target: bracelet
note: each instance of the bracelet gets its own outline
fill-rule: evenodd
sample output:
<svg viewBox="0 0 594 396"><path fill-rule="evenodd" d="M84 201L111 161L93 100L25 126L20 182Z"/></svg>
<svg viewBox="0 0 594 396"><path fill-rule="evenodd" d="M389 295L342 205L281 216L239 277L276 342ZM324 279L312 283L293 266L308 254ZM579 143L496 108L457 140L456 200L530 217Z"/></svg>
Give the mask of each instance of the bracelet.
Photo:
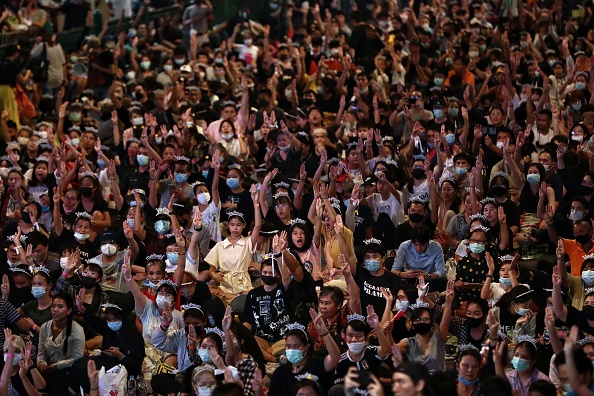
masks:
<svg viewBox="0 0 594 396"><path fill-rule="evenodd" d="M324 337L328 335L329 335L329 331L325 332L327 333L319 334L319 336Z"/></svg>
<svg viewBox="0 0 594 396"><path fill-rule="evenodd" d="M493 275L489 274L487 274L486 277L488 278L490 278L488 277L493 278Z"/></svg>
<svg viewBox="0 0 594 396"><path fill-rule="evenodd" d="M14 358L15 354L14 356L14 353L9 353L5 355L7 358L11 358L10 357Z"/></svg>
<svg viewBox="0 0 594 396"><path fill-rule="evenodd" d="M259 207L260 206L259 202L257 205L255 202L254 207Z"/></svg>
<svg viewBox="0 0 594 396"><path fill-rule="evenodd" d="M196 345L188 345L188 349L196 349Z"/></svg>
<svg viewBox="0 0 594 396"><path fill-rule="evenodd" d="M35 331L38 331L39 327L35 324L33 324L31 328Z"/></svg>
<svg viewBox="0 0 594 396"><path fill-rule="evenodd" d="M96 388L88 388L92 391L93 390L98 390L98 387L94 387Z"/></svg>
<svg viewBox="0 0 594 396"><path fill-rule="evenodd" d="M197 231L201 231L202 230L202 226L198 228L194 227L194 230Z"/></svg>
<svg viewBox="0 0 594 396"><path fill-rule="evenodd" d="M68 271L63 271L62 276L67 277L69 273Z"/></svg>
<svg viewBox="0 0 594 396"><path fill-rule="evenodd" d="M133 278L124 278L125 282L130 282L132 279Z"/></svg>

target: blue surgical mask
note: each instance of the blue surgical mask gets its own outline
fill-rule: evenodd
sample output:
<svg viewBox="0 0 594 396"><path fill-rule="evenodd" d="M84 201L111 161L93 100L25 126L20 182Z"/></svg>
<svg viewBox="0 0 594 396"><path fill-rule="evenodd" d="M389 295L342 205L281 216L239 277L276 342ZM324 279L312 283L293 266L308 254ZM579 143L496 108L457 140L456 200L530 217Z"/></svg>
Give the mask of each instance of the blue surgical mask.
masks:
<svg viewBox="0 0 594 396"><path fill-rule="evenodd" d="M157 220L159 221L155 222L155 228L156 232L162 235L163 235L169 231L170 223L169 221L161 220Z"/></svg>
<svg viewBox="0 0 594 396"><path fill-rule="evenodd" d="M181 184L187 181L187 174L183 173L174 173L174 177L176 182Z"/></svg>
<svg viewBox="0 0 594 396"><path fill-rule="evenodd" d="M209 171L210 170L202 170L201 172L203 177L206 179L208 177Z"/></svg>
<svg viewBox="0 0 594 396"><path fill-rule="evenodd" d="M79 144L80 140L79 138L75 138L70 140L71 144L73 147L77 147Z"/></svg>
<svg viewBox="0 0 594 396"><path fill-rule="evenodd" d="M50 210L50 206L40 205L42 210L42 212L48 212Z"/></svg>
<svg viewBox="0 0 594 396"><path fill-rule="evenodd" d="M177 264L178 260L178 253L176 252L170 252L166 253L167 258L171 264Z"/></svg>
<svg viewBox="0 0 594 396"><path fill-rule="evenodd" d="M470 249L472 253L476 254L480 254L484 252L485 250L485 245L480 243L470 243Z"/></svg>
<svg viewBox="0 0 594 396"><path fill-rule="evenodd" d="M146 71L147 70L150 68L151 64L151 62L149 61L141 61L140 65L142 69Z"/></svg>
<svg viewBox="0 0 594 396"><path fill-rule="evenodd" d="M454 144L455 140L455 135L453 134L447 134L446 137L446 142L449 146L450 145Z"/></svg>
<svg viewBox="0 0 594 396"><path fill-rule="evenodd" d="M444 82L444 78L440 77L435 77L434 80L434 84L439 87L443 86Z"/></svg>
<svg viewBox="0 0 594 396"><path fill-rule="evenodd" d="M576 90L584 90L586 85L584 84L586 83L580 82L576 82L574 86Z"/></svg>
<svg viewBox="0 0 594 396"><path fill-rule="evenodd" d="M133 219L127 219L127 221L131 229L132 228L133 230L135 223L135 219L131 218Z"/></svg>
<svg viewBox="0 0 594 396"><path fill-rule="evenodd" d="M458 381L462 383L463 385L467 386L471 386L475 384L479 381L479 378L475 379L476 380L469 381L465 379L460 376L458 376Z"/></svg>
<svg viewBox="0 0 594 396"><path fill-rule="evenodd" d="M576 111L579 111L580 110L582 106L581 102L579 102L571 104L572 109Z"/></svg>
<svg viewBox="0 0 594 396"><path fill-rule="evenodd" d="M101 159L98 159L97 162L97 166L98 164L99 168L106 168L107 165L105 161Z"/></svg>
<svg viewBox="0 0 594 396"><path fill-rule="evenodd" d="M286 348L285 353L289 362L293 364L300 364L303 360L304 359L302 350L292 349L287 349Z"/></svg>
<svg viewBox="0 0 594 396"><path fill-rule="evenodd" d="M528 360L519 358L520 357L514 357L511 362L514 369L518 372L523 372L529 369L530 367L530 363Z"/></svg>
<svg viewBox="0 0 594 396"><path fill-rule="evenodd" d="M441 109L433 109L433 114L436 119L438 118L442 118L443 116L443 110Z"/></svg>
<svg viewBox="0 0 594 396"><path fill-rule="evenodd" d="M163 138L160 136L156 137L155 136L155 140L157 145L161 145L163 142Z"/></svg>
<svg viewBox="0 0 594 396"><path fill-rule="evenodd" d="M109 328L113 331L119 331L122 327L122 321L115 321L113 322L107 322Z"/></svg>
<svg viewBox="0 0 594 396"><path fill-rule="evenodd" d="M350 203L350 197L349 199L345 199L343 202L344 206L348 208L348 207Z"/></svg>
<svg viewBox="0 0 594 396"><path fill-rule="evenodd" d="M145 166L149 164L149 157L145 155L139 154L137 156L137 161L140 166Z"/></svg>
<svg viewBox="0 0 594 396"><path fill-rule="evenodd" d="M465 167L455 167L455 173L461 176L465 175L467 172L467 168Z"/></svg>
<svg viewBox="0 0 594 396"><path fill-rule="evenodd" d="M32 295L37 299L42 297L47 293L46 288L41 286L36 286L38 287L32 287L31 290Z"/></svg>
<svg viewBox="0 0 594 396"><path fill-rule="evenodd" d="M381 261L379 260L378 260L369 259L365 260L365 266L367 270L371 272L375 272L379 270L381 267Z"/></svg>
<svg viewBox="0 0 594 396"><path fill-rule="evenodd" d="M518 308L517 307L516 312L519 316L526 316L529 312L530 314L531 310L527 308Z"/></svg>
<svg viewBox="0 0 594 396"><path fill-rule="evenodd" d="M201 360L205 363L211 363L212 361L212 359L208 350L206 349L200 348L199 350L198 348L198 353Z"/></svg>
<svg viewBox="0 0 594 396"><path fill-rule="evenodd" d="M585 283L590 286L590 285L594 284L594 271L590 270L584 270L581 275L582 279L584 282Z"/></svg>
<svg viewBox="0 0 594 396"><path fill-rule="evenodd" d="M500 277L499 279L499 283L505 286L511 286L512 283L511 278L506 278Z"/></svg>
<svg viewBox="0 0 594 396"><path fill-rule="evenodd" d="M526 177L527 182L531 185L534 185L540 183L540 174L528 174Z"/></svg>
<svg viewBox="0 0 594 396"><path fill-rule="evenodd" d="M231 189L233 190L239 188L240 186L240 184L239 179L235 178L228 178L226 181L227 186Z"/></svg>
<svg viewBox="0 0 594 396"><path fill-rule="evenodd" d="M458 108L449 108L448 111L448 115L452 117L457 117L458 115ZM447 136L446 137L447 139Z"/></svg>

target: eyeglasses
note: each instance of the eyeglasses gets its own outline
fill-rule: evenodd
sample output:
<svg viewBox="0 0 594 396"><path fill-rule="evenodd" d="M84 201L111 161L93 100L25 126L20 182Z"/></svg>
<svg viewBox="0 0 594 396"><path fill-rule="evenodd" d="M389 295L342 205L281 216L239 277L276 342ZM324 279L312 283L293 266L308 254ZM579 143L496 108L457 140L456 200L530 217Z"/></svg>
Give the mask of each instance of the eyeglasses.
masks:
<svg viewBox="0 0 594 396"><path fill-rule="evenodd" d="M98 273L90 271L82 271L81 274L82 276L89 277L98 277Z"/></svg>
<svg viewBox="0 0 594 396"><path fill-rule="evenodd" d="M431 319L427 317L422 317L414 320L413 323L430 323L431 321Z"/></svg>
<svg viewBox="0 0 594 396"><path fill-rule="evenodd" d="M472 318L479 318L483 316L483 313L479 311L473 311L475 312L467 311L466 312L466 316Z"/></svg>
<svg viewBox="0 0 594 396"><path fill-rule="evenodd" d="M449 191L447 192L454 190L454 188L452 187L441 187L441 190L444 191Z"/></svg>
<svg viewBox="0 0 594 396"><path fill-rule="evenodd" d="M277 204L276 206L275 204L275 209L279 209L281 208L283 209L287 207L287 204Z"/></svg>

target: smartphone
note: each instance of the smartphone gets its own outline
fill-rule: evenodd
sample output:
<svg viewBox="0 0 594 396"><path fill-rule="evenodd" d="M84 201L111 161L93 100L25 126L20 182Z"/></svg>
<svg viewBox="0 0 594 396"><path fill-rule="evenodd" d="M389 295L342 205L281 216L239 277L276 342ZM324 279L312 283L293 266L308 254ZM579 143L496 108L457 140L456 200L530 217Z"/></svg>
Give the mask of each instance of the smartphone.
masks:
<svg viewBox="0 0 594 396"><path fill-rule="evenodd" d="M487 135L491 136L495 136L497 133L496 127L482 127L482 132L485 137Z"/></svg>

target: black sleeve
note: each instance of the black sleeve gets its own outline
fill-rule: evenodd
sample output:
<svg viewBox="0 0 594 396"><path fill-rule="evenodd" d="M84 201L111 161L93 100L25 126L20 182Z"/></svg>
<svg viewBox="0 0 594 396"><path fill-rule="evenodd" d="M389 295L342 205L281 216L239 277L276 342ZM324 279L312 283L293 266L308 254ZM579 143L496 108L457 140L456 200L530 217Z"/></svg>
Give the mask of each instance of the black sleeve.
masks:
<svg viewBox="0 0 594 396"><path fill-rule="evenodd" d="M142 370L142 365L145 354L144 341L141 334L135 329L132 329L127 332L128 338L127 336L125 340L126 344L131 344L131 353L123 358L121 362L126 368L129 374L133 373L136 374L140 374Z"/></svg>
<svg viewBox="0 0 594 396"><path fill-rule="evenodd" d="M257 364L260 369L265 372L266 361L265 360L262 352L258 344L250 330L242 324L240 322L239 327L242 336L244 340L244 345L247 353L249 353L253 357Z"/></svg>

